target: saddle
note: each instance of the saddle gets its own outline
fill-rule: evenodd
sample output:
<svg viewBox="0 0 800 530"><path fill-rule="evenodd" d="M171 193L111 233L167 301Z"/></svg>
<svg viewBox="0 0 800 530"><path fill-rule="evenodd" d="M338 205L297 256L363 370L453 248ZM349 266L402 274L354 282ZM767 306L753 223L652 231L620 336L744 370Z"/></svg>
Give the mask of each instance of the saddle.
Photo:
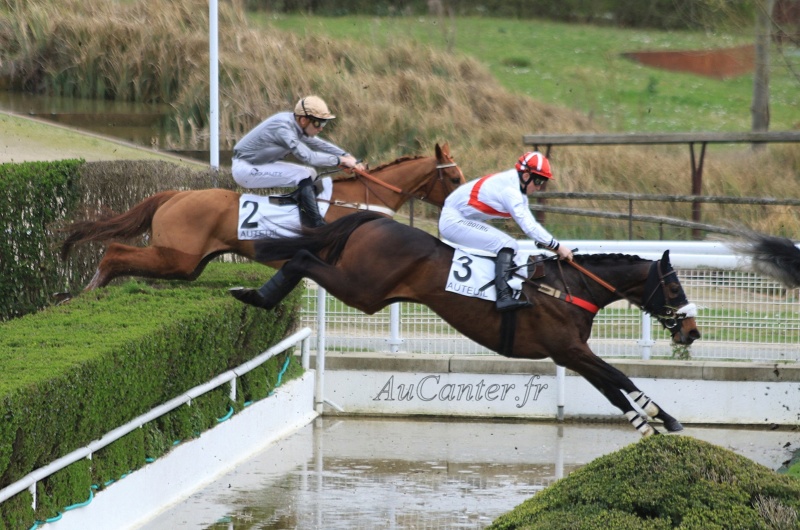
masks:
<svg viewBox="0 0 800 530"><path fill-rule="evenodd" d="M544 262L545 258L539 254L534 255L529 255L528 258L527 269L529 273L528 275L528 279L533 280L543 278L545 275L545 271Z"/></svg>

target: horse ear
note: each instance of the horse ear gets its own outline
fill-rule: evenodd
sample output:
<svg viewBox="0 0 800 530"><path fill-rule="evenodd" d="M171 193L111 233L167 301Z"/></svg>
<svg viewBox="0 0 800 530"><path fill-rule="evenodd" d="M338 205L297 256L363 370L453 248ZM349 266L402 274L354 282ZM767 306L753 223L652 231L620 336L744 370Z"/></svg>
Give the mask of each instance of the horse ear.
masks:
<svg viewBox="0 0 800 530"><path fill-rule="evenodd" d="M663 254L661 260L662 264L667 265L671 267L671 265L669 255L669 251L667 248Z"/></svg>
<svg viewBox="0 0 800 530"><path fill-rule="evenodd" d="M442 146L441 148L438 142L437 142L435 146L435 153L437 160L441 160L443 157L443 151Z"/></svg>

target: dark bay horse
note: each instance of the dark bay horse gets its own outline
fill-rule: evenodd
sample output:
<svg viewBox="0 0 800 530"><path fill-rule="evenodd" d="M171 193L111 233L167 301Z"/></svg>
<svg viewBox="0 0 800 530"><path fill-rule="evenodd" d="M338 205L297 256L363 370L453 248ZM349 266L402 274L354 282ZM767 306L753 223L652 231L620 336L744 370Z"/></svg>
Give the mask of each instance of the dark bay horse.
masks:
<svg viewBox="0 0 800 530"><path fill-rule="evenodd" d="M741 240L733 241L730 246L737 252L751 258L751 267L755 272L773 278L790 289L800 287L800 250L791 239L768 235L753 231L740 231Z"/></svg>
<svg viewBox="0 0 800 530"><path fill-rule="evenodd" d="M129 239L150 232L149 246L140 247L114 242L109 244L93 278L84 290L91 290L105 285L118 276L135 276L152 278L194 280L201 274L208 261L221 254L234 253L250 259L254 258L254 240L240 240L238 236L239 202L241 194L226 189L204 189L206 190L166 191L150 196L123 214L94 220L76 222L67 228L68 235L62 245L61 256L66 260L73 245L90 241L104 242L119 239ZM436 144L434 157L404 157L374 169L366 176L359 175L334 181L325 221L330 222L359 210L376 210L391 216L410 198L416 198L441 207L447 195L466 180L450 154L449 146Z"/></svg>
<svg viewBox="0 0 800 530"><path fill-rule="evenodd" d="M668 250L659 261L644 260L636 256L613 254L575 256L575 263L544 259L544 276L524 281L523 292L534 305L510 314L511 321L495 310L494 302L461 295L445 290L455 250L425 232L364 211L315 230L305 230L300 237L261 240L256 245L256 259L261 261L288 260L269 282L267 291L246 290L258 294L256 306L271 309L305 277L312 279L346 304L371 315L394 301L418 302L429 307L460 332L483 346L508 357L536 359L550 358L557 364L579 373L622 411L634 427L645 436L658 432L648 423L646 416L661 420L668 431L682 431L682 426L638 389L629 378L594 354L587 344L596 310L623 298L654 316L671 333L673 342L688 345L701 336L695 324L696 307L687 300L679 280L669 261ZM647 416L637 413L631 403L635 403ZM241 300L240 288L231 293ZM503 333L503 329L516 329L511 333Z"/></svg>

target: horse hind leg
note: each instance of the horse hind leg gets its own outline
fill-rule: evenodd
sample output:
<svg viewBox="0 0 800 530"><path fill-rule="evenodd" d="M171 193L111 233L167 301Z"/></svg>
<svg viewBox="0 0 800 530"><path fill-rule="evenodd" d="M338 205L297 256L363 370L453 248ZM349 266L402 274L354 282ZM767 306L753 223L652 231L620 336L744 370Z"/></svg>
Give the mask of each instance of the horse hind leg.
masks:
<svg viewBox="0 0 800 530"><path fill-rule="evenodd" d="M170 279L193 280L199 275L210 257L194 255L163 247L135 247L118 243L110 244L93 277L84 290L88 291L105 286L116 277L133 276L161 279Z"/></svg>

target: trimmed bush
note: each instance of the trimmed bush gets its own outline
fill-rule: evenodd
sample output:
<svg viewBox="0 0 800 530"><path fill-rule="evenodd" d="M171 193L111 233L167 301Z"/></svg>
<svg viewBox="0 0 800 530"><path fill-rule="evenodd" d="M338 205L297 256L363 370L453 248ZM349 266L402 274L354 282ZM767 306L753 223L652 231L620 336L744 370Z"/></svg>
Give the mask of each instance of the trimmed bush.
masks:
<svg viewBox="0 0 800 530"><path fill-rule="evenodd" d="M52 235L49 225L64 218L79 201L77 185L79 168L83 161L67 160L53 163L38 162L15 164L0 164L0 224L4 232L0 238L0 321L34 311L43 305L59 283L61 271L52 257L51 245Z"/></svg>
<svg viewBox="0 0 800 530"><path fill-rule="evenodd" d="M253 358L282 339L295 327L300 291L296 291L274 311L257 310L241 304L226 293L229 286L267 279L271 270L256 264L212 263L198 282L134 282L85 293L64 304L0 324L0 416L0 488L8 485L36 469L91 442L111 430L223 372ZM282 381L298 376L303 371L291 353L285 351L243 379L244 390L232 403L225 385L135 431L94 454L92 461L79 461L37 485L37 520L49 519L66 506L87 501L90 483L100 488L168 451L176 442L191 439L214 425L232 409L241 410L247 401L264 398L276 386L279 372L290 360ZM30 527L33 521L30 492L24 491L0 506L0 521L10 528Z"/></svg>
<svg viewBox="0 0 800 530"><path fill-rule="evenodd" d="M599 458L527 500L512 511L496 519L489 528L496 530L524 529L528 530L591 529L639 530L644 529L800 529L798 515L800 511L800 481L773 471L729 450L685 436L654 436L640 441L614 453Z"/></svg>

